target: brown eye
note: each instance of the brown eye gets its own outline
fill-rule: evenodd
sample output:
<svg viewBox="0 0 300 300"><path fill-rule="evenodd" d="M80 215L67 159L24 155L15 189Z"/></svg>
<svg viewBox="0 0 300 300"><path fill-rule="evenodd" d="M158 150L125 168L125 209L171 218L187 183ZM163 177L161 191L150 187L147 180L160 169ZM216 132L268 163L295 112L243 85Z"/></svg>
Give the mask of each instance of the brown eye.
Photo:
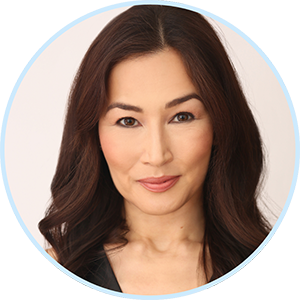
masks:
<svg viewBox="0 0 300 300"><path fill-rule="evenodd" d="M138 123L136 119L132 118L128 118L130 117L126 118L123 118L118 121L119 124L125 127L134 127L138 125Z"/></svg>
<svg viewBox="0 0 300 300"><path fill-rule="evenodd" d="M173 122L177 123L181 122L185 122L190 121L194 119L194 117L191 113L183 112L178 114L174 117Z"/></svg>

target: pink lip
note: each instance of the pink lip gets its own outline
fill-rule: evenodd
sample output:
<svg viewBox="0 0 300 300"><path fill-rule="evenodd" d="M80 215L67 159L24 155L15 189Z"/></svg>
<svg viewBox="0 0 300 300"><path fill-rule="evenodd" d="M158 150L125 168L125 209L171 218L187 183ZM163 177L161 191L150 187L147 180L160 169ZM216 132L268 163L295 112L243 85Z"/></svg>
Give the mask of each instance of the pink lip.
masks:
<svg viewBox="0 0 300 300"><path fill-rule="evenodd" d="M180 177L181 176L164 176L157 178L153 177L145 178L137 181L143 186L143 187L152 192L156 192L157 193L166 191L172 187L176 184Z"/></svg>

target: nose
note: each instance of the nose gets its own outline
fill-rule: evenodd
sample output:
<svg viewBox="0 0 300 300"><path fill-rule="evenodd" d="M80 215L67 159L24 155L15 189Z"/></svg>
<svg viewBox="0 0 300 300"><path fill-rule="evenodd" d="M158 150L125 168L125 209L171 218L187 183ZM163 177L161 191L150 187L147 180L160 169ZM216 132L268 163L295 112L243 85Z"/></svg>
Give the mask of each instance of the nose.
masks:
<svg viewBox="0 0 300 300"><path fill-rule="evenodd" d="M173 155L171 151L170 146L169 138L163 128L156 128L152 129L149 129L145 135L144 150L141 159L142 163L152 165L150 166L160 167L168 163L173 160Z"/></svg>

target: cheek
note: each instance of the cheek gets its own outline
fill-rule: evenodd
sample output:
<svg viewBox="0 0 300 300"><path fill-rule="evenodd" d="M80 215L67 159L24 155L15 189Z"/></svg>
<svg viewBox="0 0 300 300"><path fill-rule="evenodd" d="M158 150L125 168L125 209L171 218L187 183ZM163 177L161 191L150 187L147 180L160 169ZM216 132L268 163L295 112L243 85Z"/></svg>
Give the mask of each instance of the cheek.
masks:
<svg viewBox="0 0 300 300"><path fill-rule="evenodd" d="M202 134L194 137L195 139L191 143L187 145L190 148L189 155L185 157L186 161L186 177L187 185L191 188L188 192L189 195L193 195L196 193L202 193L203 184L205 180L209 164L211 153L213 138L212 139L213 134L209 132L208 134Z"/></svg>
<svg viewBox="0 0 300 300"><path fill-rule="evenodd" d="M194 155L192 160L196 160L198 161L202 159L205 161L205 160L209 160L212 146L213 140L213 136L211 132L206 133L208 134L203 134L195 138L193 145L190 145L191 149L192 152L193 150Z"/></svg>
<svg viewBox="0 0 300 300"><path fill-rule="evenodd" d="M196 165L200 165L208 163L210 156L213 140L213 132L211 126L207 126L200 128L191 128L181 133L177 131L176 140L173 141L176 148L178 157L181 157L182 161L185 161L193 170Z"/></svg>
<svg viewBox="0 0 300 300"><path fill-rule="evenodd" d="M187 167L190 171L190 176L191 176L190 180L198 182L198 181L202 182L205 179L210 159L211 151L211 143L206 143L206 145L202 145L204 144L202 143L197 145L198 144L191 145L189 156L187 159Z"/></svg>
<svg viewBox="0 0 300 300"><path fill-rule="evenodd" d="M126 139L119 135L116 136L113 132L103 132L99 131L100 138L100 142L103 153L108 165L111 172L112 176L119 172L127 172L132 166L135 162L135 156L132 148Z"/></svg>

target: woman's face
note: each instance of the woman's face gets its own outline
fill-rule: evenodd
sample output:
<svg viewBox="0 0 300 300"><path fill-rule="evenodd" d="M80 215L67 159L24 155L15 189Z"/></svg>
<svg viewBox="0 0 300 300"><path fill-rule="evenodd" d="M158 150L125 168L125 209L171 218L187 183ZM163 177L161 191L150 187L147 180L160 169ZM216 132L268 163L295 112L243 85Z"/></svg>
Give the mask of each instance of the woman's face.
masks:
<svg viewBox="0 0 300 300"><path fill-rule="evenodd" d="M186 204L201 200L203 184L208 167L213 139L213 131L210 118L198 95L198 91L187 74L180 56L171 48L160 52L126 60L115 66L110 75L108 96L109 102L106 114L99 120L99 133L101 146L109 168L114 184L127 203L134 206L144 213L155 215L162 215L176 211Z"/></svg>

